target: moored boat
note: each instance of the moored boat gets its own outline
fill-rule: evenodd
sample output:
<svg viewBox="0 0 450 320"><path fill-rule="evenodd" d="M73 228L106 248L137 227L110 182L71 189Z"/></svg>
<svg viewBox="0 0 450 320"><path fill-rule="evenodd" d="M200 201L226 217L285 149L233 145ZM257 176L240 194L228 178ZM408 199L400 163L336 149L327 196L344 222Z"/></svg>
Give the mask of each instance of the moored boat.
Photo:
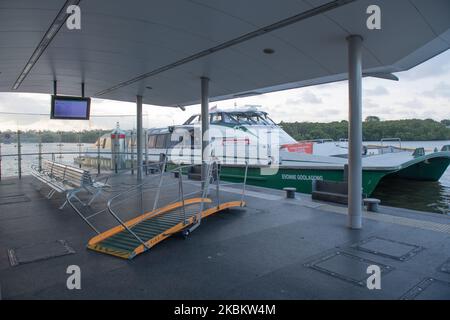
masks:
<svg viewBox="0 0 450 320"><path fill-rule="evenodd" d="M319 180L344 181L347 177L346 170L348 150L346 140L334 141L327 139L308 141L296 141L270 118L267 113L254 106L246 106L242 108L226 109L222 110L215 108L210 111L209 147L207 152L221 164L221 179L235 182L242 181L248 164L247 184L279 189L286 187L295 187L298 192L311 193L312 181ZM389 144L385 138L377 145L365 145L361 151L363 172L362 177L363 192L367 197L372 193L381 179L389 176L417 180L437 181L450 164L450 146L444 146L442 150L408 149L392 145L394 139L390 139ZM169 166L181 163L194 163L201 164L201 115L194 115L181 125L146 130L145 147L145 161L152 162L160 161L160 154L166 154ZM118 127L111 134L101 137L96 145L116 152L110 159L110 168L136 165L134 159L120 160L119 152L126 154L133 150L136 135L131 131L121 131L117 135ZM199 169L195 172L190 172L191 178L199 175Z"/></svg>

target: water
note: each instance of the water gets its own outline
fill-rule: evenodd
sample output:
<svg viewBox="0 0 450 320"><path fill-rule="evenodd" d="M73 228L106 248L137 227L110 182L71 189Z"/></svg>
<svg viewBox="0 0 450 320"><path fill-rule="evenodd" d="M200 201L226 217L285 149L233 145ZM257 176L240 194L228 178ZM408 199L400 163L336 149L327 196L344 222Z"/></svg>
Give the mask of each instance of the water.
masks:
<svg viewBox="0 0 450 320"><path fill-rule="evenodd" d="M74 158L78 156L79 147L77 143L42 143L42 153L54 153L52 154L42 155L42 158L50 160L54 157L55 160L63 163L73 165L74 163ZM1 170L1 178L8 177L18 176L18 167L17 156L11 157L5 155L10 154L17 154L17 144L11 143L13 144L1 144L2 165ZM22 143L22 167L22 175L26 175L30 173L32 163L35 165L38 163L38 155L24 155L28 153L39 153L38 143ZM77 154L60 154L60 152L73 152ZM92 144L86 144L82 146L83 149Z"/></svg>
<svg viewBox="0 0 450 320"><path fill-rule="evenodd" d="M430 182L390 179L381 182L374 192L373 196L382 200L382 204L391 206L446 214L450 214L450 166L438 182ZM78 154L73 154L69 155L65 154L60 155L59 152L71 152L78 153L79 149L78 144L74 143L45 143L41 152L48 153L54 153L55 160L68 164L73 164L73 160ZM2 177L6 177L17 176L17 157L4 157L2 159L2 166L1 171ZM422 147L433 150L436 146L439 150L443 145L450 144L450 141L416 141L402 142L402 147L407 147L411 148ZM30 166L37 163L37 156L22 156L22 174L25 175L30 172ZM35 143L22 143L22 153L38 153L38 145ZM13 144L6 145L2 143L1 148L2 155L17 153L17 146ZM88 147L92 147L92 144L86 144L82 146L82 151ZM44 155L43 159L52 159L52 155ZM379 142L365 142L365 144L379 144Z"/></svg>
<svg viewBox="0 0 450 320"><path fill-rule="evenodd" d="M381 199L384 205L445 214L450 215L450 166L444 173L439 181L435 182L416 181L400 179L386 179L381 181L372 195L373 197ZM402 147L414 148L421 147L432 150L436 147L440 150L443 145L450 145L450 141L409 141L407 142L402 142ZM375 142L365 142L365 144L380 144ZM393 142L392 145L398 145Z"/></svg>

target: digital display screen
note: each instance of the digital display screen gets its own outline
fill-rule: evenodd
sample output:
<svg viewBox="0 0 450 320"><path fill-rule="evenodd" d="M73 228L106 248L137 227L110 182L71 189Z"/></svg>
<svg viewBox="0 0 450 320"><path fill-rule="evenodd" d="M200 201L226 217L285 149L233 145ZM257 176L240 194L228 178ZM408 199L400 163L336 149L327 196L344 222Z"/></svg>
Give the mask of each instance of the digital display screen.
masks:
<svg viewBox="0 0 450 320"><path fill-rule="evenodd" d="M88 120L90 112L90 98L73 97L65 96L52 96L51 113L51 119L57 119Z"/></svg>

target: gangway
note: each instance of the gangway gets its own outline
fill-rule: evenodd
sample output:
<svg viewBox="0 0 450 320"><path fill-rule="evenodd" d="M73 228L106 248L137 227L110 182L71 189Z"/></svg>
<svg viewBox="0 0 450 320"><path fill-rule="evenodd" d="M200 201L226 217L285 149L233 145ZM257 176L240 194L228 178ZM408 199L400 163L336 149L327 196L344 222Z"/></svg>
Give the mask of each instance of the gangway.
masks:
<svg viewBox="0 0 450 320"><path fill-rule="evenodd" d="M184 206L181 201L145 214L125 223L125 225L145 243L143 243L136 238L124 227L120 225L92 238L87 245L89 249L122 258L131 259L174 234L187 230L196 223L196 219L198 204L203 202L211 205L211 199L193 198L186 200ZM213 214L232 207L240 207L245 204L241 201L234 201L221 204L217 206L205 206L205 208L201 213L201 219L205 218ZM186 210L186 221L184 218L183 209Z"/></svg>
<svg viewBox="0 0 450 320"><path fill-rule="evenodd" d="M200 225L202 219L227 209L245 206L244 198L246 179L245 175L240 199L231 201L222 201L220 191L220 179L219 166L216 162L212 162L207 165L207 178L203 181L192 181L189 185L191 189L200 188L193 192L185 193L187 187L183 177L192 165L180 165L171 170L161 171L159 184L150 188L145 188L145 183L133 187L110 198L107 205L108 211L119 224L103 232L99 232L91 223L85 220L97 235L88 241L87 249L125 259L132 259L138 255L150 249L157 244L171 236L178 233L187 236ZM140 204L139 212L146 212L126 221L120 218L120 211L136 211L131 204L134 196ZM152 210L145 210L145 199L153 195L156 196L149 206ZM169 194L172 198L176 194L176 199L164 204L161 196L165 194ZM216 191L209 196L211 180L216 183ZM74 204L70 203L73 208L83 217L80 211ZM169 191L170 186L177 188L179 192ZM172 173L176 173L173 178L166 178ZM226 183L227 185L236 183Z"/></svg>

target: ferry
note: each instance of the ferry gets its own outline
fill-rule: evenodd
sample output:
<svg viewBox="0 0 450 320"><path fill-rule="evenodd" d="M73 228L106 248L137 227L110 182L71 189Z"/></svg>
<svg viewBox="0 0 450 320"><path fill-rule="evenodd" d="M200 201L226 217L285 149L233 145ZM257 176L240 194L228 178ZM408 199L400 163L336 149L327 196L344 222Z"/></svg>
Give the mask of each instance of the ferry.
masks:
<svg viewBox="0 0 450 320"><path fill-rule="evenodd" d="M247 184L278 189L294 187L298 192L311 193L313 180L342 181L347 180L348 142L344 139L337 141L322 139L307 141L297 141L272 120L267 113L258 106L246 106L238 108L220 109L214 107L210 111L209 147L207 152L221 164L220 178L227 181L236 182L242 181L247 169ZM439 150L412 149L402 148L400 139L384 139L375 145L365 145L361 151L363 174L363 196L370 196L382 178L390 177L427 181L438 181L450 163L450 146L446 145ZM167 155L168 167L180 164L201 164L201 114L191 116L181 125L146 130L144 158L146 162L159 162L162 154ZM112 150L112 156L109 161L102 157L102 162L119 169L137 165L134 158L119 155L133 153L136 134L132 131L123 131L118 126L112 133L102 136L96 143L96 148L104 151ZM97 165L98 156L85 154L75 161L85 165ZM188 173L192 179L200 175L200 167Z"/></svg>

